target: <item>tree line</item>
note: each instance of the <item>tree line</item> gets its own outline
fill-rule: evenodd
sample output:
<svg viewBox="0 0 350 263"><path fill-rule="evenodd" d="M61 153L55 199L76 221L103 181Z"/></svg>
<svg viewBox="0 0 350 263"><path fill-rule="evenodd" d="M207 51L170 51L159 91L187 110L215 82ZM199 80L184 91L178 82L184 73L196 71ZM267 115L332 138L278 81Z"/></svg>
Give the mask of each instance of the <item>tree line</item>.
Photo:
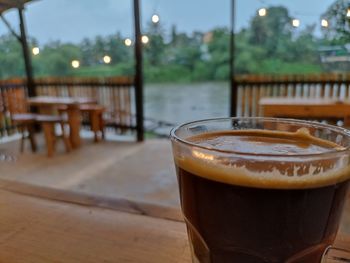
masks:
<svg viewBox="0 0 350 263"><path fill-rule="evenodd" d="M321 63L319 50L320 46L343 45L350 40L350 30L349 17L339 15L340 10L345 10L350 5L349 0L338 0L327 9L323 16L329 20L329 26L322 30L322 37L315 37L316 25L310 25L302 30L294 28L291 23L292 18L289 13L288 9L282 6L273 6L268 8L266 16L255 15L250 21L249 25L235 34L235 73L240 74L297 74L318 73L330 70ZM230 30L226 27L216 28L209 32L195 32L188 34L178 31L175 26L171 26L170 33L166 32L161 23L149 23L143 32L149 37L149 42L143 45L144 55L144 68L145 80L150 82L181 81L185 82L194 81L216 81L227 80L229 76L229 48ZM50 76L99 76L134 75L134 53L133 46L125 46L123 35L119 33L108 36L98 36L92 39L83 39L79 44L65 43L55 41L46 44L40 48L40 54L32 57L35 77ZM0 79L18 76L24 76L24 67L21 47L17 40L9 33L0 37ZM72 68L71 63L72 59L80 61L80 67L76 69ZM31 47L37 46L37 40L31 37L30 42ZM102 58L107 55L111 58L111 62L107 65Z"/></svg>

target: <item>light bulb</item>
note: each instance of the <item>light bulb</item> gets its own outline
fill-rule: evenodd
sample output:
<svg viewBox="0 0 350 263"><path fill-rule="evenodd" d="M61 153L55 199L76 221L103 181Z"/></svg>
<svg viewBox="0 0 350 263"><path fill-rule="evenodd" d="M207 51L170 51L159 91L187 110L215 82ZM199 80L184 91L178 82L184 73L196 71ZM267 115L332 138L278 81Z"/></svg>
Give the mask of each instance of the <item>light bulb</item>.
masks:
<svg viewBox="0 0 350 263"><path fill-rule="evenodd" d="M151 19L153 23L158 23L160 19L158 15L156 14L154 14Z"/></svg>
<svg viewBox="0 0 350 263"><path fill-rule="evenodd" d="M132 40L128 38L126 38L124 42L126 46L131 46L132 44Z"/></svg>
<svg viewBox="0 0 350 263"><path fill-rule="evenodd" d="M37 55L41 52L40 51L39 47L34 47L32 50L33 55Z"/></svg>
<svg viewBox="0 0 350 263"><path fill-rule="evenodd" d="M80 62L77 60L73 60L71 63L72 67L75 68L79 68L80 66Z"/></svg>
<svg viewBox="0 0 350 263"><path fill-rule="evenodd" d="M321 26L324 27L328 27L329 25L328 21L326 19L322 19L321 22Z"/></svg>
<svg viewBox="0 0 350 263"><path fill-rule="evenodd" d="M260 16L266 16L267 12L266 8L262 8L258 10L259 17Z"/></svg>
<svg viewBox="0 0 350 263"><path fill-rule="evenodd" d="M292 22L293 27L299 27L300 25L300 20L298 19L293 19Z"/></svg>
<svg viewBox="0 0 350 263"><path fill-rule="evenodd" d="M111 57L107 55L106 54L103 58L104 63L109 64L111 61Z"/></svg>
<svg viewBox="0 0 350 263"><path fill-rule="evenodd" d="M148 36L144 35L144 37L143 35L141 40L143 44L146 44L150 41L149 40Z"/></svg>

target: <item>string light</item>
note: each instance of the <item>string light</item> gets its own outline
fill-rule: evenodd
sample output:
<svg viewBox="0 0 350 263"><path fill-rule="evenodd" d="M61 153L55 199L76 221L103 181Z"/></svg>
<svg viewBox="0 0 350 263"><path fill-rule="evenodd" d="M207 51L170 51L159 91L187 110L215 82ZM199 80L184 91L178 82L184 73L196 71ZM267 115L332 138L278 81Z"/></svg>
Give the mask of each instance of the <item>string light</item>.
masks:
<svg viewBox="0 0 350 263"><path fill-rule="evenodd" d="M300 20L298 19L293 19L292 22L292 26L297 28L298 27L300 26Z"/></svg>
<svg viewBox="0 0 350 263"><path fill-rule="evenodd" d="M328 21L326 19L322 19L321 22L321 26L324 27L328 27L329 25Z"/></svg>
<svg viewBox="0 0 350 263"><path fill-rule="evenodd" d="M124 42L126 46L131 46L132 44L132 40L130 38L126 38Z"/></svg>
<svg viewBox="0 0 350 263"><path fill-rule="evenodd" d="M141 40L143 44L147 44L149 41L149 40L148 36L144 35L145 36L142 36Z"/></svg>
<svg viewBox="0 0 350 263"><path fill-rule="evenodd" d="M154 24L155 22L155 24L159 22L160 19L158 15L156 14L154 14L151 19Z"/></svg>
<svg viewBox="0 0 350 263"><path fill-rule="evenodd" d="M103 58L104 63L108 64L111 63L111 57L107 55L106 54Z"/></svg>
<svg viewBox="0 0 350 263"><path fill-rule="evenodd" d="M71 63L72 67L75 68L75 69L80 67L80 62L77 60L73 60Z"/></svg>
<svg viewBox="0 0 350 263"><path fill-rule="evenodd" d="M35 56L39 54L40 52L40 51L39 47L33 47L32 52L34 56L35 54Z"/></svg>
<svg viewBox="0 0 350 263"><path fill-rule="evenodd" d="M267 12L266 8L260 8L258 11L259 16L264 17L262 16L266 16Z"/></svg>

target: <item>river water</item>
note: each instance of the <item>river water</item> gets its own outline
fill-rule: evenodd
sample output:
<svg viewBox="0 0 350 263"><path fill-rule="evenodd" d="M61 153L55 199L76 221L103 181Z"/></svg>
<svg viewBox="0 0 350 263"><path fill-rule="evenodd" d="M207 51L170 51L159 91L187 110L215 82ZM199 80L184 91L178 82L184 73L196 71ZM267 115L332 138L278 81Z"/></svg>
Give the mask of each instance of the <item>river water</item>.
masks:
<svg viewBox="0 0 350 263"><path fill-rule="evenodd" d="M219 82L204 82L206 83L176 84L149 84L145 85L145 100L144 104L145 118L151 118L160 121L165 121L175 125L190 121L201 119L217 117L225 117L229 116L229 83Z"/></svg>

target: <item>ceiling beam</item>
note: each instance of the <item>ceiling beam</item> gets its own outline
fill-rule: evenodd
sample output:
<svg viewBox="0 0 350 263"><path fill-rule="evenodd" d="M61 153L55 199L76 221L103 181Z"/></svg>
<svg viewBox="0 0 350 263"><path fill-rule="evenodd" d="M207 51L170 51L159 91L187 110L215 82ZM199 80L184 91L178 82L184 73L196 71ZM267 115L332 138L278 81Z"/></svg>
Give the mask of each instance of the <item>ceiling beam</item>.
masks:
<svg viewBox="0 0 350 263"><path fill-rule="evenodd" d="M12 35L16 37L18 41L21 41L21 38L12 27L10 23L8 22L2 14L0 14L0 17L1 19L7 27L12 34Z"/></svg>
<svg viewBox="0 0 350 263"><path fill-rule="evenodd" d="M25 3L30 2L32 1L30 0L0 0L0 13L2 13L10 9L15 8L23 8Z"/></svg>

